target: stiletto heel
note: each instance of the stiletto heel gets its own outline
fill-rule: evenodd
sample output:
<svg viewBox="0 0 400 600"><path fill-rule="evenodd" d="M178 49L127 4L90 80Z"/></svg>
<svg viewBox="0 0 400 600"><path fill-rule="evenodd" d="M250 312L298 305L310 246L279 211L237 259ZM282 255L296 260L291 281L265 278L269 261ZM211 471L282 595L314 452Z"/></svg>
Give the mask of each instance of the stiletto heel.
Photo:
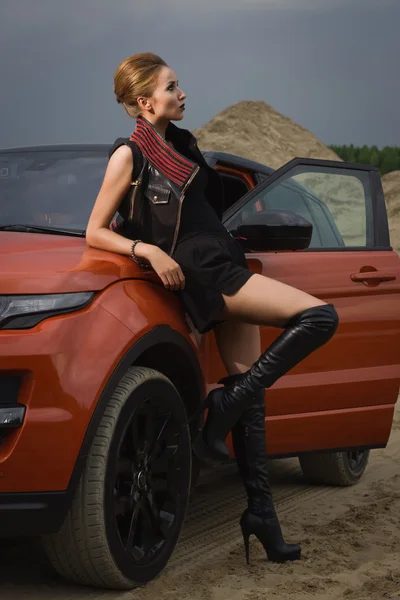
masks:
<svg viewBox="0 0 400 600"><path fill-rule="evenodd" d="M250 535L247 532L243 524L241 522L241 527L243 538L245 548L246 564L248 565L250 564L249 549L249 539Z"/></svg>
<svg viewBox="0 0 400 600"><path fill-rule="evenodd" d="M240 524L245 542L246 558L248 557L248 539L251 534L255 535L264 547L269 561L282 563L288 561L299 560L301 556L301 547L296 544L287 544L283 538L280 525L277 516L267 518L250 513L247 508L241 517Z"/></svg>
<svg viewBox="0 0 400 600"><path fill-rule="evenodd" d="M264 390L260 390L253 400L253 404L246 409L232 431L233 446L239 472L243 480L247 495L248 507L241 516L240 523L244 541L247 561L249 561L249 537L254 534L262 544L270 561L282 562L299 559L301 554L300 545L288 544L284 541L278 518L275 510L268 477L265 419L265 403Z"/></svg>

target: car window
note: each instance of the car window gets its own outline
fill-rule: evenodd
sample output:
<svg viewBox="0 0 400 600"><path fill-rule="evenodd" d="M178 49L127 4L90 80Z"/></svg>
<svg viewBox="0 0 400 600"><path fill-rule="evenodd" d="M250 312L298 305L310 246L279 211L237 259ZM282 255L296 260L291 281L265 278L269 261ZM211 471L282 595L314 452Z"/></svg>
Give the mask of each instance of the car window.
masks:
<svg viewBox="0 0 400 600"><path fill-rule="evenodd" d="M311 245L314 246L321 244L321 239L319 233L318 226L305 200L305 194L302 194L291 186L284 183L283 185L275 187L271 192L260 197L254 205L257 211L272 209L281 209L293 211L300 215L313 225L313 231ZM249 206L250 212L253 212Z"/></svg>
<svg viewBox="0 0 400 600"><path fill-rule="evenodd" d="M0 225L18 224L48 226L80 230L85 229L103 179L108 160L107 152L67 151L58 151L48 152L32 151L34 152L0 153Z"/></svg>
<svg viewBox="0 0 400 600"><path fill-rule="evenodd" d="M313 226L313 233L310 248L365 247L373 245L372 204L368 172L349 169L303 165L298 165L270 185L266 183L265 188L259 188L246 204L225 222L227 229L234 230L248 215L271 209L281 209L293 211L308 220Z"/></svg>
<svg viewBox="0 0 400 600"><path fill-rule="evenodd" d="M308 204L310 212L312 215L311 223L313 224L313 234L310 246L315 248L322 247L331 248L345 246L343 238L341 235L329 210L321 201L314 196L305 193L304 197Z"/></svg>

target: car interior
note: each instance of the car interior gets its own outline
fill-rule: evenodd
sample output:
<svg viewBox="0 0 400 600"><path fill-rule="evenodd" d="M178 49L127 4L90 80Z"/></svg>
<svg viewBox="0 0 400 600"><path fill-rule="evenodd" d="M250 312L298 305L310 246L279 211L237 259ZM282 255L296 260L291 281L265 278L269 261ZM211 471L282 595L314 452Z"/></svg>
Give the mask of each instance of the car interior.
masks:
<svg viewBox="0 0 400 600"><path fill-rule="evenodd" d="M224 190L224 210L226 210L234 204L242 197L251 189L249 185L245 182L241 176L235 174L227 173L219 169L219 173L222 179Z"/></svg>

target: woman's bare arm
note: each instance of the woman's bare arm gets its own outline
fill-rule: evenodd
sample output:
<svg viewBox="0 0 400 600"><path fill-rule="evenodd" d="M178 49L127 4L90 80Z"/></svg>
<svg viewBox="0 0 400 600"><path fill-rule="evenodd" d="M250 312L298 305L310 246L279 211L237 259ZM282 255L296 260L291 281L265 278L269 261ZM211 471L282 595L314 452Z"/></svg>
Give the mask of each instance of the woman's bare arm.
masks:
<svg viewBox="0 0 400 600"><path fill-rule="evenodd" d="M111 220L130 187L133 168L133 159L131 150L127 146L123 145L114 152L109 161L103 181L87 225L86 234L86 240L89 246L125 255L131 256L132 241L109 229ZM185 281L181 268L172 258L157 246L139 241L135 247L135 256L148 260L161 279L166 288L172 290L183 289Z"/></svg>
<svg viewBox="0 0 400 600"><path fill-rule="evenodd" d="M89 246L113 252L130 256L132 241L109 229L110 223L122 200L128 192L131 182L131 176L133 169L133 162L132 153L129 147L124 145L117 149L110 159L106 170L102 185L97 197L89 219L86 231L86 240Z"/></svg>

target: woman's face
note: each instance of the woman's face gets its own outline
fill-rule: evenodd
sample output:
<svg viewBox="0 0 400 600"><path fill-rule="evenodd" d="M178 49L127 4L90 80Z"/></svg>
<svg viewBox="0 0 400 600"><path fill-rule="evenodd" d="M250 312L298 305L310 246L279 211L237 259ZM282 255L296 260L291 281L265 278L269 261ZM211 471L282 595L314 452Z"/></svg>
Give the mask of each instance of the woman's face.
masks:
<svg viewBox="0 0 400 600"><path fill-rule="evenodd" d="M186 94L178 87L178 83L176 75L173 70L168 67L163 66L160 71L157 86L151 97L147 99L148 106L145 107L152 112L157 119L168 120L182 120L184 115Z"/></svg>

